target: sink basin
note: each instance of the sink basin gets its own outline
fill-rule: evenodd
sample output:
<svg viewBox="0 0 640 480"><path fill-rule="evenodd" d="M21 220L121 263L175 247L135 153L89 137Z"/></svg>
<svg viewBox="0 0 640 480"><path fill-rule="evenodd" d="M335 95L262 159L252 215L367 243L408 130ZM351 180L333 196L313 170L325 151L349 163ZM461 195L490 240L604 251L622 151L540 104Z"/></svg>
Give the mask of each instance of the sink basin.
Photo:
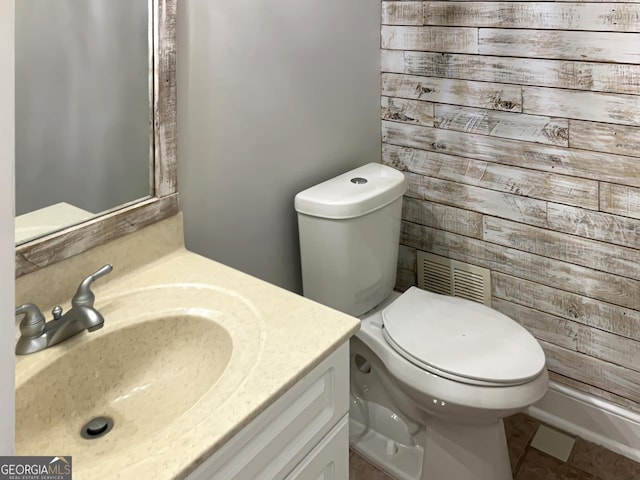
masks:
<svg viewBox="0 0 640 480"><path fill-rule="evenodd" d="M125 455L145 444L152 450L167 448L167 438L177 440L196 425L207 420L244 381L260 356L263 342L262 321L255 308L240 295L221 288L190 284L155 286L110 298L97 295L96 307L105 317L105 327L94 333L83 333L47 350L19 358L16 382L16 450L18 455L73 455L74 476L97 455ZM99 415L113 419L113 428L100 438L82 438L81 432L86 423Z"/></svg>

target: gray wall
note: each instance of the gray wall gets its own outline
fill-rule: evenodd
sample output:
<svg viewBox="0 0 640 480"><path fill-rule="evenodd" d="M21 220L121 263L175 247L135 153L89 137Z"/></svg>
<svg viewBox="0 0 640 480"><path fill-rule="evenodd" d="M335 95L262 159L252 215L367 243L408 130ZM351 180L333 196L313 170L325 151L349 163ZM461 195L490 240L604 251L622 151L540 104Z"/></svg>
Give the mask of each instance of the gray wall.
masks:
<svg viewBox="0 0 640 480"><path fill-rule="evenodd" d="M292 203L295 193L320 181L365 163L380 161L379 76L380 2L368 0L302 2L295 0L239 0L231 2L213 2L205 0L179 1L178 55L179 188L184 215L187 247L192 250L291 290L301 291L296 218Z"/></svg>
<svg viewBox="0 0 640 480"><path fill-rule="evenodd" d="M148 0L20 0L16 5L16 162L16 211L18 215L56 203L64 201L94 213L149 195L149 101Z"/></svg>
<svg viewBox="0 0 640 480"><path fill-rule="evenodd" d="M0 175L0 320L0 357L0 403L2 410L0 417L0 455L12 455L14 450L14 323L11 315L14 311L14 234L13 215L14 193L14 34L14 0L1 0L0 5Z"/></svg>

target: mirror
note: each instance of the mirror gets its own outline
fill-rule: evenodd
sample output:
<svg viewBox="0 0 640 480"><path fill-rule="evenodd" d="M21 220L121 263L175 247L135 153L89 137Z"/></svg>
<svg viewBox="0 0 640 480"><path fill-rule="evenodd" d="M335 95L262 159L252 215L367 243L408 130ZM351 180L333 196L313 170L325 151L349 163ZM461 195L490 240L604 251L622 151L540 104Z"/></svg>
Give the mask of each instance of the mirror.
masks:
<svg viewBox="0 0 640 480"><path fill-rule="evenodd" d="M152 51L150 38L152 13L148 0L21 0L16 3L15 22L15 130L16 150L15 181L16 244L86 220L98 214L150 195L149 174L150 159Z"/></svg>
<svg viewBox="0 0 640 480"><path fill-rule="evenodd" d="M136 230L178 212L176 168L176 133L175 38L176 0L20 0L16 6L16 224L22 227L23 242L16 246L16 277L47 266Z"/></svg>

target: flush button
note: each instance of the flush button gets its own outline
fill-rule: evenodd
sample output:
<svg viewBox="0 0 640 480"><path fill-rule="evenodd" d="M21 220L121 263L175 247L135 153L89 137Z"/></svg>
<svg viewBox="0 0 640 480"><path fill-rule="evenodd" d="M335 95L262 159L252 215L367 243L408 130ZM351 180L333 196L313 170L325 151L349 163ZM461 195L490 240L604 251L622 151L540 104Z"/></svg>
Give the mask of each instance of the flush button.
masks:
<svg viewBox="0 0 640 480"><path fill-rule="evenodd" d="M350 181L355 184L364 184L368 182L368 180L364 178L360 177L354 177L356 178L352 178Z"/></svg>

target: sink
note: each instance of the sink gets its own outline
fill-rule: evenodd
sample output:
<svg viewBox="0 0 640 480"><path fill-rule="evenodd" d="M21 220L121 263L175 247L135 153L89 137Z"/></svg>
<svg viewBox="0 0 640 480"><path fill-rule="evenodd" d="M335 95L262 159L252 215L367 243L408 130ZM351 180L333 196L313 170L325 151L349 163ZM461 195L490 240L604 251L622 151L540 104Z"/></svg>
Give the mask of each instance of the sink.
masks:
<svg viewBox="0 0 640 480"><path fill-rule="evenodd" d="M147 450L170 449L172 439L177 442L195 426L207 420L246 379L261 354L264 334L261 317L251 303L233 291L197 284L172 284L144 288L122 295L112 296L96 294L96 308L105 316L105 327L96 332L80 334L52 348L19 358L16 376L16 452L20 455L73 455L74 475L99 455L132 455L133 450L145 445ZM113 428L102 436L83 438L81 432L86 423L96 417L107 417L113 421Z"/></svg>

